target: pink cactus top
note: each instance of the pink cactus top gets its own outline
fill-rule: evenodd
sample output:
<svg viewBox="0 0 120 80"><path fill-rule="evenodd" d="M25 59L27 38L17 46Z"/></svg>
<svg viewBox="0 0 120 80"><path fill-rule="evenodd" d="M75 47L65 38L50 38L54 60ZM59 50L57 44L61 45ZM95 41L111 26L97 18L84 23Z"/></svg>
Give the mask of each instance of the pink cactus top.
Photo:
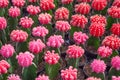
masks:
<svg viewBox="0 0 120 80"><path fill-rule="evenodd" d="M102 23L106 25L107 24L106 17L101 15L96 15L98 14L91 16L90 19L91 23Z"/></svg>
<svg viewBox="0 0 120 80"><path fill-rule="evenodd" d="M28 11L30 15L37 15L40 11L41 13L40 7L38 6L28 5L27 7L27 11Z"/></svg>
<svg viewBox="0 0 120 80"><path fill-rule="evenodd" d="M77 69L74 68L74 70L72 66L71 65L68 69L62 70L61 69L61 74L62 80L77 80Z"/></svg>
<svg viewBox="0 0 120 80"><path fill-rule="evenodd" d="M120 7L115 6L111 6L111 8L108 8L108 13L111 17L116 18L120 18Z"/></svg>
<svg viewBox="0 0 120 80"><path fill-rule="evenodd" d="M90 66L91 66L93 72L98 73L96 74L100 73L104 73L104 72L106 69L106 65L103 60L100 60L94 59Z"/></svg>
<svg viewBox="0 0 120 80"><path fill-rule="evenodd" d="M40 8L45 11L47 11L55 8L54 0L40 0Z"/></svg>
<svg viewBox="0 0 120 80"><path fill-rule="evenodd" d="M25 3L25 0L12 0L13 5L19 7L23 7Z"/></svg>
<svg viewBox="0 0 120 80"><path fill-rule="evenodd" d="M75 40L75 43L79 44L83 44L87 41L89 37L84 33L80 32L74 32L73 36L74 42Z"/></svg>
<svg viewBox="0 0 120 80"><path fill-rule="evenodd" d="M0 0L0 8L4 8L8 6L9 2L9 0Z"/></svg>
<svg viewBox="0 0 120 80"><path fill-rule="evenodd" d="M10 44L6 44L2 46L0 52L0 53L3 57L8 58L12 56L13 56L14 52L15 52L14 47Z"/></svg>
<svg viewBox="0 0 120 80"><path fill-rule="evenodd" d="M118 56L114 56L116 57L113 57L111 61L112 67L116 69L116 70L120 70L120 57Z"/></svg>
<svg viewBox="0 0 120 80"><path fill-rule="evenodd" d="M72 20L71 18L70 24L75 27L85 28L85 26L88 22L88 20L84 15L74 14L76 15L72 15Z"/></svg>
<svg viewBox="0 0 120 80"><path fill-rule="evenodd" d="M45 44L39 39L35 40L37 41L34 40L29 42L29 49L32 53L37 54L41 52L43 52L41 51L45 48Z"/></svg>
<svg viewBox="0 0 120 80"><path fill-rule="evenodd" d="M61 0L62 4L69 4L73 2L73 0Z"/></svg>
<svg viewBox="0 0 120 80"><path fill-rule="evenodd" d="M20 17L20 9L18 7L14 6L14 8L12 5L8 11L9 16L10 16L14 18L18 17L19 15Z"/></svg>
<svg viewBox="0 0 120 80"><path fill-rule="evenodd" d="M0 63L0 75L3 74L7 73L7 71L10 67L10 65L7 61L3 60L1 60Z"/></svg>
<svg viewBox="0 0 120 80"><path fill-rule="evenodd" d="M55 11L55 20L67 20L69 17L69 10L67 8L63 7L59 8Z"/></svg>
<svg viewBox="0 0 120 80"><path fill-rule="evenodd" d="M37 80L49 80L49 77L44 75L45 74L41 75L40 75L36 78L34 79Z"/></svg>
<svg viewBox="0 0 120 80"><path fill-rule="evenodd" d="M70 45L72 46L69 46L66 52L69 56L71 58L78 58L82 57L85 51L84 50L82 47L74 45Z"/></svg>
<svg viewBox="0 0 120 80"><path fill-rule="evenodd" d="M56 29L58 29L60 31L65 32L71 29L71 27L68 21L57 21L55 25Z"/></svg>
<svg viewBox="0 0 120 80"><path fill-rule="evenodd" d="M101 23L92 23L89 28L90 34L95 37L99 37L103 35L105 31L105 25Z"/></svg>
<svg viewBox="0 0 120 80"><path fill-rule="evenodd" d="M116 77L117 76L112 76L112 80L120 80L120 76Z"/></svg>
<svg viewBox="0 0 120 80"><path fill-rule="evenodd" d="M34 27L32 30L32 35L38 37L44 37L49 33L48 29L43 26L36 26L38 27Z"/></svg>
<svg viewBox="0 0 120 80"><path fill-rule="evenodd" d="M105 8L107 5L107 0L93 0L91 5L93 9L97 10L98 11L105 9Z"/></svg>
<svg viewBox="0 0 120 80"><path fill-rule="evenodd" d="M102 42L102 45L107 46L113 49L113 50L118 49L120 48L120 38L116 35L112 35L114 34L107 36L106 36Z"/></svg>
<svg viewBox="0 0 120 80"><path fill-rule="evenodd" d="M32 62L34 58L34 55L31 53L27 51L26 52L22 53L24 52L20 52L19 55L16 56L17 61L18 59L18 64L23 67L28 67L33 64L32 63Z"/></svg>
<svg viewBox="0 0 120 80"><path fill-rule="evenodd" d="M31 19L33 18L29 18L26 16L21 18L20 19L19 25L20 25L24 28L29 28L33 25L34 21Z"/></svg>
<svg viewBox="0 0 120 80"><path fill-rule="evenodd" d="M85 2L78 4L75 5L75 12L78 13L85 15L85 14L89 14L91 8L89 4L87 3L83 3Z"/></svg>
<svg viewBox="0 0 120 80"><path fill-rule="evenodd" d="M98 55L102 57L102 58L109 57L112 53L112 49L107 46L103 46L99 47L97 51Z"/></svg>
<svg viewBox="0 0 120 80"><path fill-rule="evenodd" d="M57 48L61 47L64 42L64 40L63 40L61 35L52 35L54 36L50 36L48 39L47 46Z"/></svg>
<svg viewBox="0 0 120 80"><path fill-rule="evenodd" d="M120 23L113 23L111 28L111 32L116 35L120 36Z"/></svg>
<svg viewBox="0 0 120 80"><path fill-rule="evenodd" d="M0 17L0 30L2 30L6 28L7 26L7 22L5 18L4 17Z"/></svg>
<svg viewBox="0 0 120 80"><path fill-rule="evenodd" d="M23 42L27 40L28 36L27 32L26 32L22 30L13 30L10 35L11 40L17 42Z"/></svg>
<svg viewBox="0 0 120 80"><path fill-rule="evenodd" d="M46 13L43 13L39 14L39 15L38 19L40 23L44 25L45 24L50 24L51 22L52 16L50 14Z"/></svg>
<svg viewBox="0 0 120 80"><path fill-rule="evenodd" d="M7 80L21 80L19 76L20 75L12 74L10 75L9 75Z"/></svg>
<svg viewBox="0 0 120 80"><path fill-rule="evenodd" d="M56 54L54 50L52 52L48 51L46 52L44 58L46 63L47 63L51 65L55 65L54 64L58 63L58 62L60 58L60 57L57 52Z"/></svg>

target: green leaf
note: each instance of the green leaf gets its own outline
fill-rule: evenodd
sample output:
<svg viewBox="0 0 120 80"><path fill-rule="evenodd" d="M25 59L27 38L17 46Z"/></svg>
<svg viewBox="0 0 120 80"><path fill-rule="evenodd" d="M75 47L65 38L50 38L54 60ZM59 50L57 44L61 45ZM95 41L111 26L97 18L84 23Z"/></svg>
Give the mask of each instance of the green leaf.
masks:
<svg viewBox="0 0 120 80"><path fill-rule="evenodd" d="M4 8L0 8L0 16L4 16L5 10Z"/></svg>
<svg viewBox="0 0 120 80"><path fill-rule="evenodd" d="M35 79L37 75L36 71L37 71L36 65L35 67L33 64L27 68L24 68L22 75L23 80L35 80Z"/></svg>
<svg viewBox="0 0 120 80"><path fill-rule="evenodd" d="M81 28L76 27L72 26L70 32L70 36L73 36L74 32L77 31L81 31Z"/></svg>
<svg viewBox="0 0 120 80"><path fill-rule="evenodd" d="M59 0L54 0L55 7L55 11L57 9L59 5L58 6Z"/></svg>
<svg viewBox="0 0 120 80"><path fill-rule="evenodd" d="M63 5L68 9L70 14L69 15L69 19L72 15L72 11L74 10L73 7L72 3L68 4Z"/></svg>
<svg viewBox="0 0 120 80"><path fill-rule="evenodd" d="M74 59L76 58L69 58L68 63L69 66L73 66L74 68L78 68L79 65L78 64L80 60L79 58Z"/></svg>
<svg viewBox="0 0 120 80"><path fill-rule="evenodd" d="M115 49L110 57L111 58L116 56L119 55L119 52L116 50Z"/></svg>
<svg viewBox="0 0 120 80"><path fill-rule="evenodd" d="M12 73L13 73L16 68L17 70L18 65L16 57L16 53L14 53L14 55L10 58L8 60L9 64L10 62L11 67L9 68L9 72Z"/></svg>
<svg viewBox="0 0 120 80"><path fill-rule="evenodd" d="M44 26L48 29L49 33L47 36L48 37L50 37L53 32L51 31L53 31L52 28L52 24L48 24Z"/></svg>
<svg viewBox="0 0 120 80"><path fill-rule="evenodd" d="M108 17L107 20L107 24L106 29L109 30L114 22L115 22L115 19L111 18L113 17Z"/></svg>
<svg viewBox="0 0 120 80"><path fill-rule="evenodd" d="M0 75L0 80L7 80L8 74L7 72L6 74L4 74Z"/></svg>
<svg viewBox="0 0 120 80"><path fill-rule="evenodd" d="M0 36L0 38L2 42L2 44L6 44L7 41L6 34L5 30L1 30L0 33L1 38Z"/></svg>
<svg viewBox="0 0 120 80"><path fill-rule="evenodd" d="M30 16L34 22L35 23L31 26L35 27L39 25L38 16L36 15L30 15Z"/></svg>
<svg viewBox="0 0 120 80"><path fill-rule="evenodd" d="M26 40L25 42L17 43L16 48L17 48L16 51L18 54L20 52L24 52L28 50L28 44Z"/></svg>
<svg viewBox="0 0 120 80"><path fill-rule="evenodd" d="M105 80L105 74L103 73L98 73L98 74L94 72L90 75L98 78L101 78L101 80Z"/></svg>
<svg viewBox="0 0 120 80"><path fill-rule="evenodd" d="M91 46L92 46L97 50L100 44L100 42L99 38L91 36L88 40L88 45Z"/></svg>
<svg viewBox="0 0 120 80"><path fill-rule="evenodd" d="M108 77L109 75L108 80L113 80L111 79L112 77L113 76L120 76L120 70L117 70L113 68L112 67L109 71L109 73Z"/></svg>
<svg viewBox="0 0 120 80"><path fill-rule="evenodd" d="M50 65L46 63L45 68L47 75L49 75L50 80L54 80L54 78L58 75L60 67L60 64L58 63L54 65Z"/></svg>
<svg viewBox="0 0 120 80"><path fill-rule="evenodd" d="M18 19L16 18L9 17L8 20L8 24L10 32L15 29L16 29L16 27L18 24Z"/></svg>

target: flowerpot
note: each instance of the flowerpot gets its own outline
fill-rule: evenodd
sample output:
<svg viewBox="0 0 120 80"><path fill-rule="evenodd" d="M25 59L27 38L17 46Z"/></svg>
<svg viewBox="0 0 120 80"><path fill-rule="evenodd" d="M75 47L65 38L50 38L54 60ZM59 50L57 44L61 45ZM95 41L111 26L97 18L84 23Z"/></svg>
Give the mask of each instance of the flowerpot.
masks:
<svg viewBox="0 0 120 80"><path fill-rule="evenodd" d="M86 55L84 55L80 58L79 63L79 67L83 67L87 62L87 58Z"/></svg>
<svg viewBox="0 0 120 80"><path fill-rule="evenodd" d="M83 68L84 74L88 77L90 77L92 73L92 70L90 66L90 63L86 63L88 64L85 64Z"/></svg>
<svg viewBox="0 0 120 80"><path fill-rule="evenodd" d="M84 79L85 77L84 73L82 69L78 69L77 80L86 80Z"/></svg>

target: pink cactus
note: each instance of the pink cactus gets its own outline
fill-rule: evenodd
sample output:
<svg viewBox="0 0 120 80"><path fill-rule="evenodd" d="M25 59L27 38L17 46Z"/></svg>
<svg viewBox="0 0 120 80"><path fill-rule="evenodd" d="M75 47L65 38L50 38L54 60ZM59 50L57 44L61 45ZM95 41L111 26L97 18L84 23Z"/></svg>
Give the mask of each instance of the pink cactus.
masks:
<svg viewBox="0 0 120 80"><path fill-rule="evenodd" d="M8 6L9 2L9 0L0 0L0 8L4 8Z"/></svg>
<svg viewBox="0 0 120 80"><path fill-rule="evenodd" d="M84 33L80 32L74 32L73 36L74 42L75 40L75 43L79 44L83 44L87 41L89 37Z"/></svg>
<svg viewBox="0 0 120 80"><path fill-rule="evenodd" d="M71 29L71 27L68 21L57 21L55 25L56 29L58 29L60 31L65 32Z"/></svg>
<svg viewBox="0 0 120 80"><path fill-rule="evenodd" d="M75 12L78 13L85 15L83 14L89 14L91 8L89 4L87 3L83 3L85 2L75 5Z"/></svg>
<svg viewBox="0 0 120 80"><path fill-rule="evenodd" d="M69 4L73 2L73 0L61 0L62 4Z"/></svg>
<svg viewBox="0 0 120 80"><path fill-rule="evenodd" d="M14 6L10 7L9 11L8 9L9 16L13 17L14 18L18 17L19 15L20 17L20 9L15 6L13 7Z"/></svg>
<svg viewBox="0 0 120 80"><path fill-rule="evenodd" d="M100 73L104 73L104 72L106 69L106 65L103 60L100 60L94 59L90 66L91 66L93 72L98 73L96 74Z"/></svg>
<svg viewBox="0 0 120 80"><path fill-rule="evenodd" d="M61 35L53 35L54 36L50 36L48 39L47 46L52 47L58 48L61 47L64 42L64 40L63 40Z"/></svg>
<svg viewBox="0 0 120 80"><path fill-rule="evenodd" d="M52 16L50 14L46 13L41 13L38 18L38 19L41 24L47 24L51 23Z"/></svg>
<svg viewBox="0 0 120 80"><path fill-rule="evenodd" d="M30 15L37 15L40 11L41 13L40 7L38 6L29 5L28 7L27 5L27 11L28 11Z"/></svg>
<svg viewBox="0 0 120 80"><path fill-rule="evenodd" d="M91 2L91 0L77 0L77 2Z"/></svg>
<svg viewBox="0 0 120 80"><path fill-rule="evenodd" d="M107 5L107 0L93 0L92 3L92 8L98 11L105 9L105 8Z"/></svg>
<svg viewBox="0 0 120 80"><path fill-rule="evenodd" d="M54 0L40 0L40 8L45 11L50 10L55 8Z"/></svg>
<svg viewBox="0 0 120 80"><path fill-rule="evenodd" d="M99 78L94 77L90 77L85 80L102 80Z"/></svg>
<svg viewBox="0 0 120 80"><path fill-rule="evenodd" d="M106 17L101 15L94 15L90 17L91 24L92 23L101 23L106 25L107 24Z"/></svg>
<svg viewBox="0 0 120 80"><path fill-rule="evenodd" d="M105 25L101 23L92 23L89 28L90 34L95 37L99 37L103 35L105 31Z"/></svg>
<svg viewBox="0 0 120 80"><path fill-rule="evenodd" d="M26 32L22 30L13 30L10 35L11 40L17 42L23 42L27 40L28 36L27 32Z"/></svg>
<svg viewBox="0 0 120 80"><path fill-rule="evenodd" d="M102 46L100 47L99 47L97 51L98 55L102 57L102 58L109 57L112 53L112 49L107 46L108 47Z"/></svg>
<svg viewBox="0 0 120 80"><path fill-rule="evenodd" d="M115 6L120 7L120 0L114 0L113 4L111 5Z"/></svg>
<svg viewBox="0 0 120 80"><path fill-rule="evenodd" d="M12 56L13 56L14 52L15 52L14 47L10 44L6 44L2 46L0 52L0 53L3 57L8 58Z"/></svg>
<svg viewBox="0 0 120 80"><path fill-rule="evenodd" d="M120 70L120 57L118 56L116 56L112 58L111 63L112 67L116 69L116 70Z"/></svg>
<svg viewBox="0 0 120 80"><path fill-rule="evenodd" d="M39 39L35 40L37 41L34 40L29 42L29 49L32 53L37 54L41 52L43 52L41 51L45 48L45 44Z"/></svg>
<svg viewBox="0 0 120 80"><path fill-rule="evenodd" d="M84 50L82 47L74 45L70 45L72 46L69 46L67 52L66 50L66 54L68 54L70 58L78 58L82 57L85 51Z"/></svg>
<svg viewBox="0 0 120 80"><path fill-rule="evenodd" d="M120 36L120 23L113 23L111 28L111 32L116 35Z"/></svg>
<svg viewBox="0 0 120 80"><path fill-rule="evenodd" d="M120 48L120 39L117 35L113 35L113 34L109 36L106 36L102 42L102 45L107 46L113 49L113 50L118 49Z"/></svg>
<svg viewBox="0 0 120 80"><path fill-rule="evenodd" d="M33 18L29 18L26 16L21 18L20 19L19 25L20 25L24 28L29 28L33 25L34 21L31 19Z"/></svg>
<svg viewBox="0 0 120 80"><path fill-rule="evenodd" d="M4 17L0 17L0 30L2 30L6 28L7 26L7 22L5 18Z"/></svg>
<svg viewBox="0 0 120 80"><path fill-rule="evenodd" d="M55 20L67 20L69 17L69 10L67 8L63 7L59 8L55 11Z"/></svg>
<svg viewBox="0 0 120 80"><path fill-rule="evenodd" d="M51 51L53 52L48 51L46 52L44 58L46 63L51 64L49 65L53 65L57 63L58 63L58 62L60 58L60 57L57 52L56 54L54 50Z"/></svg>
<svg viewBox="0 0 120 80"><path fill-rule="evenodd" d="M68 69L62 70L61 69L61 74L62 80L77 80L77 69L74 68L74 70L72 66L71 65Z"/></svg>
<svg viewBox="0 0 120 80"><path fill-rule="evenodd" d="M76 27L85 28L85 26L88 22L88 19L83 15L76 14L72 16L72 20L70 22L71 25Z"/></svg>
<svg viewBox="0 0 120 80"><path fill-rule="evenodd" d="M112 76L112 80L120 80L120 76L116 77L117 76Z"/></svg>
<svg viewBox="0 0 120 80"><path fill-rule="evenodd" d="M38 37L45 37L48 33L49 32L48 29L43 26L36 26L38 27L34 27L32 30L32 35Z"/></svg>
<svg viewBox="0 0 120 80"><path fill-rule="evenodd" d="M108 8L108 13L111 17L116 18L120 18L120 7L114 6L110 7L112 8Z"/></svg>
<svg viewBox="0 0 120 80"><path fill-rule="evenodd" d="M27 51L26 52L22 53L24 52L20 52L19 55L16 56L17 61L18 59L18 64L23 67L30 67L28 66L32 65L32 63L34 56L33 54Z"/></svg>
<svg viewBox="0 0 120 80"><path fill-rule="evenodd" d="M49 77L44 75L45 74L41 75L40 75L36 78L34 79L37 80L49 80Z"/></svg>
<svg viewBox="0 0 120 80"><path fill-rule="evenodd" d="M27 0L31 3L37 2L37 0Z"/></svg>
<svg viewBox="0 0 120 80"><path fill-rule="evenodd" d="M1 60L0 63L0 75L3 74L7 73L7 71L10 67L10 65L7 61L3 60Z"/></svg>
<svg viewBox="0 0 120 80"><path fill-rule="evenodd" d="M23 7L25 3L25 0L12 0L13 5L19 7Z"/></svg>
<svg viewBox="0 0 120 80"><path fill-rule="evenodd" d="M21 80L19 76L20 75L12 74L10 75L9 75L7 80Z"/></svg>

